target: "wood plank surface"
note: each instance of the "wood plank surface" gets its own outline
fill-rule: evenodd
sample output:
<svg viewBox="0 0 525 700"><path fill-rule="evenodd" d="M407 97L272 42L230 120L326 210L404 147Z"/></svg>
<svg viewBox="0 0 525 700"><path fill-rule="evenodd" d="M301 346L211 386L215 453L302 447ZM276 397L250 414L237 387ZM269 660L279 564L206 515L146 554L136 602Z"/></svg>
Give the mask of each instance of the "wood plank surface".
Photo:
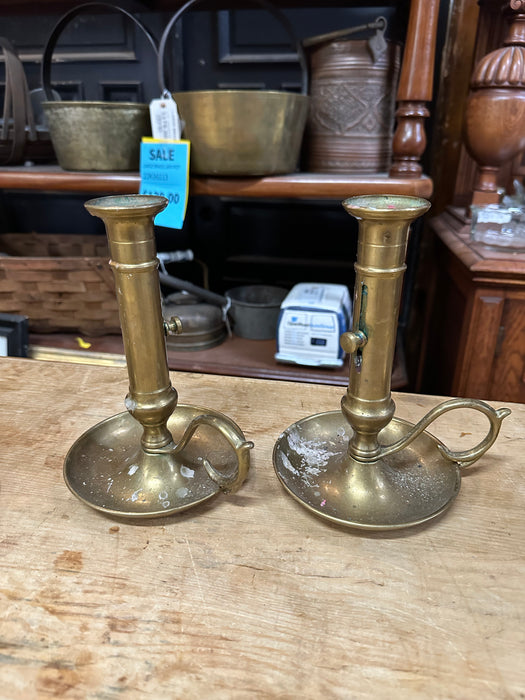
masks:
<svg viewBox="0 0 525 700"><path fill-rule="evenodd" d="M339 387L172 372L180 401L222 410L238 422L254 445L250 475L238 494L218 498L180 515L157 520L132 522L108 517L85 506L68 492L61 475L65 452L84 431L99 421L123 410L128 385L126 369L0 358L0 427L2 450L0 481L0 697L10 700L148 698L324 698L457 698L463 700L518 698L525 696L524 493L523 468L525 406L516 404L492 450L464 475L461 491L453 506L436 521L403 531L367 534L332 525L308 512L283 491L274 473L271 456L276 438L294 421L317 412L338 409L343 390ZM464 449L479 439L487 421L470 412L445 414L433 432L453 449ZM439 400L431 397L396 394L397 415L414 422Z"/></svg>

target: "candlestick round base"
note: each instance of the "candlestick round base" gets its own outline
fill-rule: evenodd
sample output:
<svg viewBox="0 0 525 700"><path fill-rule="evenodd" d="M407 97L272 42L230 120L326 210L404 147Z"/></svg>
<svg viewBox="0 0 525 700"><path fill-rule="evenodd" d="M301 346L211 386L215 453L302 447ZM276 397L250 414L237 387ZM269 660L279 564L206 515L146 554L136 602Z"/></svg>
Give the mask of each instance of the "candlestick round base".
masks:
<svg viewBox="0 0 525 700"><path fill-rule="evenodd" d="M134 518L161 517L185 510L212 498L222 490L220 484L210 476L205 466L205 460L221 475L229 476L237 471L237 456L231 444L221 433L209 425L201 425L196 429L188 443L179 453L155 454L147 453L139 446L143 428L127 411L105 420L91 428L78 439L69 450L64 463L64 478L69 489L87 505L111 515ZM221 413L200 407L179 404L166 424L177 444L192 420L204 414L229 425L242 436L236 424Z"/></svg>
<svg viewBox="0 0 525 700"><path fill-rule="evenodd" d="M413 526L436 517L450 506L459 491L461 479L459 466L443 457L438 448L441 442L425 431L408 446L399 452L365 464L348 456L348 443L353 431L340 410L307 417L290 426L279 438L274 447L273 460L277 475L286 490L306 508L321 517L341 525L370 530L389 530ZM413 425L395 416L379 437L381 443L390 444L397 441L409 431Z"/></svg>

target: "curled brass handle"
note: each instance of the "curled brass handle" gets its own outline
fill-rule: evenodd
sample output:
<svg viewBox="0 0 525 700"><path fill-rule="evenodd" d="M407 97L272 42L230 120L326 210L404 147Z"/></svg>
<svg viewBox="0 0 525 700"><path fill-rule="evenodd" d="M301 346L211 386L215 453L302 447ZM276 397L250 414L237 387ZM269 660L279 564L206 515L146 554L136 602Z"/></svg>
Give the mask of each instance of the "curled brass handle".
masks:
<svg viewBox="0 0 525 700"><path fill-rule="evenodd" d="M158 453L175 455L183 450L188 444L196 430L202 425L207 425L219 431L231 445L237 455L237 467L233 475L225 475L213 467L207 459L203 459L203 464L209 476L219 487L224 493L234 493L240 488L248 473L250 461L249 450L254 447L254 442L246 441L240 429L232 422L228 422L222 418L208 414L201 414L193 419L188 425L177 445L171 444L157 450L151 450L152 453Z"/></svg>
<svg viewBox="0 0 525 700"><path fill-rule="evenodd" d="M469 466L479 459L494 443L500 431L502 420L512 412L507 408L495 409L480 400L456 398L444 402L430 411L402 438L393 444L381 447L380 457L383 457L397 452L406 447L435 420L442 415L452 410L463 408L476 410L486 415L490 423L489 431L485 437L479 444L468 450L457 452L452 451L438 442L437 446L442 455L449 460L456 463L461 467ZM375 461L377 457L365 461Z"/></svg>

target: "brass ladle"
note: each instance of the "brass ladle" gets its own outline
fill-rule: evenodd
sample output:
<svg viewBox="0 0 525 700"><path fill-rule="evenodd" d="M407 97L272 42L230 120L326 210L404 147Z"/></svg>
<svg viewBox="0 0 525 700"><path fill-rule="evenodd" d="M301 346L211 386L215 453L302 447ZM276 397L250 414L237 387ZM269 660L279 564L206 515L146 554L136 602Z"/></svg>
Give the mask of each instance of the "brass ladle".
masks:
<svg viewBox="0 0 525 700"><path fill-rule="evenodd" d="M417 524L437 516L451 504L460 489L460 469L479 459L496 440L502 421L511 411L506 408L496 410L484 402L471 399L452 399L436 407L414 426L394 416L395 406L390 392L397 323L410 224L429 209L430 203L417 197L371 195L351 198L343 202L344 209L358 220L359 228L355 286L353 330L342 335L341 344L350 355L349 383L340 411L317 414L301 420L288 428L278 439L274 448L273 460L278 477L289 493L307 508L322 517L344 525L373 530L388 530ZM477 446L463 452L452 452L424 429L440 415L458 408L475 409L488 417L491 426L487 435Z"/></svg>
<svg viewBox="0 0 525 700"><path fill-rule="evenodd" d="M129 392L124 400L127 411L107 419L91 428L76 441L67 454L64 466L65 481L73 493L93 508L116 515L131 517L163 516L183 510L214 497L219 492L234 492L242 485L249 468L249 451L253 446L233 421L219 412L190 405L177 404L177 392L170 381L164 336L166 332L181 332L178 318L165 324L162 316L158 269L153 224L154 217L168 205L164 197L139 195L105 197L88 201L85 206L91 214L100 217L105 223L115 281L129 380Z"/></svg>

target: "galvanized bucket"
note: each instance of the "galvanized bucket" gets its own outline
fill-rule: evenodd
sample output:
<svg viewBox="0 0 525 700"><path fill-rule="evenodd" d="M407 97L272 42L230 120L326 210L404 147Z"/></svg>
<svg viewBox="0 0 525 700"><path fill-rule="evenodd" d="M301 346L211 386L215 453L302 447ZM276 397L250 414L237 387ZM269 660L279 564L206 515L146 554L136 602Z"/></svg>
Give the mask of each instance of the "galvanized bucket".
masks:
<svg viewBox="0 0 525 700"><path fill-rule="evenodd" d="M380 17L371 23L304 40L303 45L307 52L311 77L310 90L311 101L306 129L305 146L307 167L310 171L332 173L379 173L388 171L391 157L397 84L400 66L400 45L384 39L387 21ZM372 29L376 31L370 39L347 39L348 35Z"/></svg>
<svg viewBox="0 0 525 700"><path fill-rule="evenodd" d="M138 19L122 8L104 2L94 2L81 5L64 14L55 26L48 39L42 59L42 86L47 98L42 104L49 127L50 134L59 165L66 170L109 171L135 171L139 169L141 137L152 135L148 104L117 102L88 101L84 102L55 100L51 86L51 67L52 55L58 39L66 25L77 15L88 10L103 8L121 12L130 19L144 32L157 56L156 40Z"/></svg>
<svg viewBox="0 0 525 700"><path fill-rule="evenodd" d="M238 336L249 339L259 340L272 339L276 337L278 320L280 311L280 305L288 293L288 290L280 287L263 285L248 285L230 289L225 294L231 301L230 314L232 318L234 331Z"/></svg>
<svg viewBox="0 0 525 700"><path fill-rule="evenodd" d="M308 109L307 83L308 79L306 58L302 47L296 40L289 22L283 14L264 0L255 0L257 4L266 9L282 23L298 53L298 60L302 70L301 94L270 90L204 90L172 93L184 124L184 135L191 143L190 167L193 174L200 175L244 176L259 176L290 173L296 170L299 158ZM201 0L190 0L173 15L164 31L159 44L158 65L159 81L163 89L167 91L164 66L164 54L169 34L183 13Z"/></svg>

